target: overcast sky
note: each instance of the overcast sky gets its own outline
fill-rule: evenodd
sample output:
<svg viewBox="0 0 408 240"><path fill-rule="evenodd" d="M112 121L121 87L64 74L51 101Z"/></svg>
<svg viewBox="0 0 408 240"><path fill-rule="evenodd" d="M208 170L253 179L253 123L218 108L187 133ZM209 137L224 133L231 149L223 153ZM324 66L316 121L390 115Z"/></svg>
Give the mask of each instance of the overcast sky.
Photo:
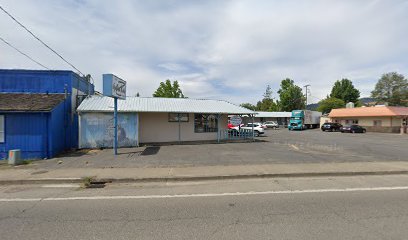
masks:
<svg viewBox="0 0 408 240"><path fill-rule="evenodd" d="M289 1L256 0L212 1L191 1L179 0L145 1L59 0L0 0L0 5L81 70L92 75L98 90L102 90L101 79L103 73L113 73L128 81L127 95L134 95L138 92L143 96L151 96L162 80L178 80L185 95L191 98L223 99L236 103L249 102L254 103L261 98L268 83L276 94L281 80L290 77L298 86L311 85L310 102L316 102L328 94L335 80L348 77L362 93L362 97L368 96L382 73L393 71L408 75L408 1L321 0ZM62 70L71 68L39 43L6 15L0 11L0 36L48 67L53 69ZM0 68L41 69L40 67L0 41Z"/></svg>

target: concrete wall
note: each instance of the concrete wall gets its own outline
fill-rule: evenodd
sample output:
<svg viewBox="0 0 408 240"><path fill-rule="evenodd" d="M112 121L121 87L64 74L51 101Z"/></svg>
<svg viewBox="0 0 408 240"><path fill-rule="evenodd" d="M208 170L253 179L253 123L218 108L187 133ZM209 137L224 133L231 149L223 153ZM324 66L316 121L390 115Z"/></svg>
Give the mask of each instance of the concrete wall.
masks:
<svg viewBox="0 0 408 240"><path fill-rule="evenodd" d="M175 142L179 141L179 122L168 122L168 113L139 113L139 139L141 143L166 142ZM194 114L189 114L189 122L180 122L181 130L181 141L198 141L213 140L217 140L217 132L205 133L194 133ZM228 121L227 115L222 115L221 119L219 123L220 129L226 129Z"/></svg>

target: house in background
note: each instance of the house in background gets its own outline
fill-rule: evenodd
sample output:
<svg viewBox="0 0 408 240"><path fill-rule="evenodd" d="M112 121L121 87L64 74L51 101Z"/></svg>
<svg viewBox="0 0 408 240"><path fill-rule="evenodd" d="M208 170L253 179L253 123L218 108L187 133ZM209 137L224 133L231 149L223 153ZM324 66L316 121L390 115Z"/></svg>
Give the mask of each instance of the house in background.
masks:
<svg viewBox="0 0 408 240"><path fill-rule="evenodd" d="M408 107L379 106L373 107L344 108L338 109L332 109L329 116L331 122L337 122L343 125L348 125L357 124L364 127L369 131L374 132L397 133L407 133Z"/></svg>
<svg viewBox="0 0 408 240"><path fill-rule="evenodd" d="M33 70L0 70L0 159L6 159L9 150L18 149L22 150L22 157L26 159L51 158L64 151L78 147L78 116L75 109L86 96L94 93L94 86L86 79L71 71Z"/></svg>

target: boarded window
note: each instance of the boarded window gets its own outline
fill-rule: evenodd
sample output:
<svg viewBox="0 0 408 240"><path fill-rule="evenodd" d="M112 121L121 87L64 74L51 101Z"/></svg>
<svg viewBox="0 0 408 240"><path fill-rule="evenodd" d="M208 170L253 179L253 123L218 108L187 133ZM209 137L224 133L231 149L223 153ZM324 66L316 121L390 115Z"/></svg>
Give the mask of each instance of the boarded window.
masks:
<svg viewBox="0 0 408 240"><path fill-rule="evenodd" d="M189 121L189 117L188 113L169 113L168 117L168 121L171 122L187 122Z"/></svg>
<svg viewBox="0 0 408 240"><path fill-rule="evenodd" d="M378 126L376 127L382 126L382 121L380 120L374 120L373 122L373 126Z"/></svg>
<svg viewBox="0 0 408 240"><path fill-rule="evenodd" d="M0 115L0 143L4 143L5 141L5 120L4 115Z"/></svg>

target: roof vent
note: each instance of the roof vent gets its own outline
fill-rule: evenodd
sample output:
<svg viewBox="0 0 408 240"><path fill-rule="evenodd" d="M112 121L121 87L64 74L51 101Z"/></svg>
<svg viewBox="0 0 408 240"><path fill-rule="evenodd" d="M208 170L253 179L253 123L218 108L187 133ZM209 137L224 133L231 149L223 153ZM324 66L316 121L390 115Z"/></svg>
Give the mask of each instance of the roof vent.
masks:
<svg viewBox="0 0 408 240"><path fill-rule="evenodd" d="M354 108L355 106L353 102L350 102L346 104L346 108Z"/></svg>

